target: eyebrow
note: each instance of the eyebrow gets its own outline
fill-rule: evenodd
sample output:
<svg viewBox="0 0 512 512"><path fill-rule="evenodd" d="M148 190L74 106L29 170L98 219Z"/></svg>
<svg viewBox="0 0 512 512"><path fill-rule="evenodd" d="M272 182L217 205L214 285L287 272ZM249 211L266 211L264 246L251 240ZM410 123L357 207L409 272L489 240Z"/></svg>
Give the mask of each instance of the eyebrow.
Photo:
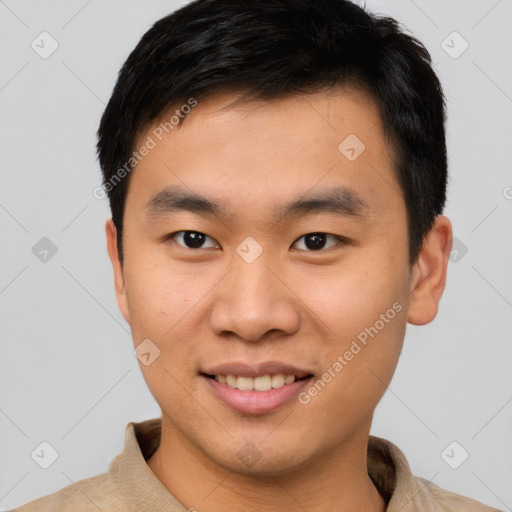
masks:
<svg viewBox="0 0 512 512"><path fill-rule="evenodd" d="M313 194L302 196L283 205L275 206L272 211L272 215L275 220L281 220L285 217L324 213L332 213L342 216L358 218L362 220L366 218L369 208L368 204L349 187L341 186L336 186ZM228 213L224 206L206 197L174 187L166 187L147 202L144 208L146 217L153 220L174 212L187 211L206 216L215 216L221 218L226 218Z"/></svg>

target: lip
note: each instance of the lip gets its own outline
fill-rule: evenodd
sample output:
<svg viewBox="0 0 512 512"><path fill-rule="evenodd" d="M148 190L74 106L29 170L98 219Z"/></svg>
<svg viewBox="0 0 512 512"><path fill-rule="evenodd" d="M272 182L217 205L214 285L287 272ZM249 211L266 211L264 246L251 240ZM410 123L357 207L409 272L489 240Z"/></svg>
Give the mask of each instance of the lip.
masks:
<svg viewBox="0 0 512 512"><path fill-rule="evenodd" d="M200 374L200 377L214 394L218 398L226 405L232 409L240 413L250 415L261 415L273 412L291 402L301 391L306 386L310 383L313 376L287 384L279 388L273 389L266 391L242 391L231 387L214 379L208 377L204 374ZM241 376L252 376L250 375L243 375L237 374ZM283 373L280 371L274 373Z"/></svg>
<svg viewBox="0 0 512 512"><path fill-rule="evenodd" d="M199 373L211 375L226 375L231 374L236 376L249 377L255 378L259 376L279 374L290 375L294 375L299 379L314 373L289 364L272 361L266 362L254 363L236 362L224 363L201 370Z"/></svg>

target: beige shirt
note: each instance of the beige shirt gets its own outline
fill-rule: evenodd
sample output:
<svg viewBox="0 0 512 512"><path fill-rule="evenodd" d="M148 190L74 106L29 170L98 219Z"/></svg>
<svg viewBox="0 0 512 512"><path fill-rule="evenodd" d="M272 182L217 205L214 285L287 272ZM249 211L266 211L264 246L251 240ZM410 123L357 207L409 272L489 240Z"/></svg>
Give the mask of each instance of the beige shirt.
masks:
<svg viewBox="0 0 512 512"><path fill-rule="evenodd" d="M178 502L156 477L146 463L158 446L160 441L161 419L157 418L138 423L131 422L126 426L124 451L112 461L107 473L84 479L68 486L53 494L35 500L11 512L162 512L187 512L186 508ZM395 445L384 439L370 435L368 449L368 473L384 498L388 501L387 512L454 512L458 511L473 512L485 512L498 511L474 500L444 490L426 480L413 476L404 455Z"/></svg>

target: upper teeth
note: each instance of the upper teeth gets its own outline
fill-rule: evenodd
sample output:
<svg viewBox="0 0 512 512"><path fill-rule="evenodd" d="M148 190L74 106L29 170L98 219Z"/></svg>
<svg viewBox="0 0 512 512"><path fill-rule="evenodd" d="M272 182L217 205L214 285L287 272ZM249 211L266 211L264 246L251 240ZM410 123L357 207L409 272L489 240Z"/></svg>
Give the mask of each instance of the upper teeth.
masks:
<svg viewBox="0 0 512 512"><path fill-rule="evenodd" d="M260 376L255 378L239 376L229 374L227 375L215 375L215 380L236 389L247 391L251 390L262 391L267 391L273 388L280 388L287 384L293 383L296 379L295 375L288 375L280 374Z"/></svg>

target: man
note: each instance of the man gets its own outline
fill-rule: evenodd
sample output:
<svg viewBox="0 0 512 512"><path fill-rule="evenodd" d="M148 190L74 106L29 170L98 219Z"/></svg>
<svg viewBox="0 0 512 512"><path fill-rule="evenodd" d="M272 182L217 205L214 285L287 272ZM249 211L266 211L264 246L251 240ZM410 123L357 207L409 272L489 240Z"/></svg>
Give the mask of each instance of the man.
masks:
<svg viewBox="0 0 512 512"><path fill-rule="evenodd" d="M246 3L233 0L197 0L153 25L124 64L98 130L98 154L113 215L105 227L119 308L129 324L145 381L162 411L161 418L127 425L125 451L112 462L108 473L84 480L17 509L23 512L49 510L87 510L310 511L489 511L493 509L413 476L402 452L390 442L369 435L373 412L392 377L401 351L407 324L424 325L434 320L444 288L452 238L451 222L443 215L447 175L443 93L426 50L418 41L401 32L395 20L373 16L346 0L270 0Z"/></svg>

